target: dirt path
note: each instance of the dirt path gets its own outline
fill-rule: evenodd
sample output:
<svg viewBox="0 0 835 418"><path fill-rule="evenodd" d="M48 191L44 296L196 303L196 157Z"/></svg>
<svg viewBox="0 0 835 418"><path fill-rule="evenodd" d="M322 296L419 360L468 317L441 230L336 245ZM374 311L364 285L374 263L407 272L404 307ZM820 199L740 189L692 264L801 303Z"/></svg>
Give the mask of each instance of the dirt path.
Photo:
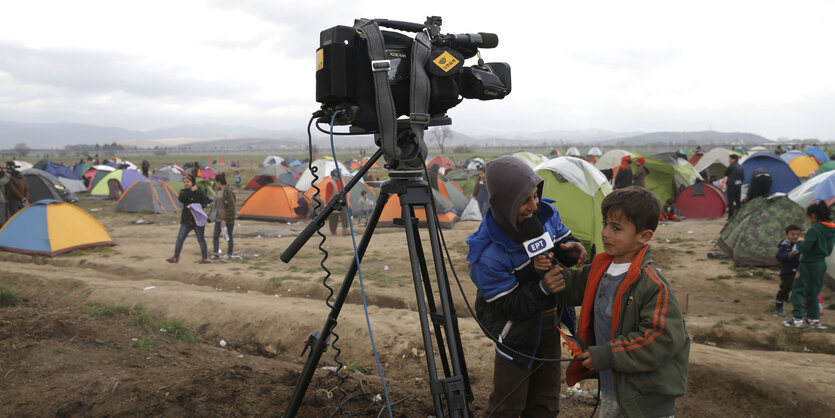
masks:
<svg viewBox="0 0 835 418"><path fill-rule="evenodd" d="M0 386L0 415L259 415L281 415L305 359L298 357L308 333L322 328L328 312L316 244L311 241L289 265L277 259L301 226L240 222L236 247L243 257L230 263L195 264L200 255L193 237L187 240L181 263L172 266L162 261L171 254L178 225L175 217L154 217L151 225L132 223L141 216L115 215L107 202L93 202L104 209L92 212L106 224L118 247L77 252L53 259L0 253L0 284L24 296L24 306L0 308ZM708 258L723 221L686 221L661 225L654 239L656 262L682 298L689 293L688 330L693 338L688 393L679 402L680 416L743 416L828 415L835 377L835 333L781 329L771 303L778 284L776 271L757 269L734 271L729 264ZM395 409L411 416L429 415L432 408L426 385L427 373L405 240L400 230L388 229L376 233L362 267L373 331L393 401L404 399ZM367 374L351 373L344 387L353 400L349 409L375 416L381 408L361 392L380 393L357 282L338 320L340 360L367 368ZM454 283L453 291L478 414L484 413L492 375L492 344L480 333ZM127 323L133 316L126 310L104 318L83 313L78 308L92 301L131 308L140 303L154 319L179 318L195 330L200 343L192 345L168 338L158 330ZM328 416L336 406L336 377L324 370L318 372L305 400L303 416ZM477 227L476 223L463 223L444 233L466 296L473 299L476 290L467 277L465 237ZM339 285L352 255L349 237L338 236L327 238L333 286ZM592 408L589 398L572 394L562 402L563 416L588 416ZM133 338L156 340L153 352L135 348ZM334 366L330 350L319 366ZM583 383L581 390L595 390L595 382Z"/></svg>

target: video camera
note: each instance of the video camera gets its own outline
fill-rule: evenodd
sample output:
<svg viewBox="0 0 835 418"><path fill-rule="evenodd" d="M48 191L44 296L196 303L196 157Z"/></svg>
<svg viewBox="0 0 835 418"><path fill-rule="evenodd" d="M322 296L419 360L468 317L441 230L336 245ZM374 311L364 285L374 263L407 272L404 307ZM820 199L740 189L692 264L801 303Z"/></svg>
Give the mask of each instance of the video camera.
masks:
<svg viewBox="0 0 835 418"><path fill-rule="evenodd" d="M15 162L13 161L6 161L5 166L6 171L8 171L12 174L17 174L18 168Z"/></svg>
<svg viewBox="0 0 835 418"><path fill-rule="evenodd" d="M320 32L320 47L316 52L317 65L316 78L316 100L321 103L320 123L333 121L337 125L350 125L352 134L376 134L376 142L384 150L387 161L415 161L426 153L422 132L430 126L447 125L452 122L445 113L466 98L485 100L502 99L511 92L510 66L506 63L483 63L478 48L495 48L498 44L498 36L491 33L463 34L440 34L442 19L437 16L429 16L424 24L378 19L357 19L353 27L335 26ZM379 30L380 26L416 34L414 39L398 32ZM468 67L463 66L464 60L479 55L478 64ZM408 116L408 119L396 120L401 116Z"/></svg>

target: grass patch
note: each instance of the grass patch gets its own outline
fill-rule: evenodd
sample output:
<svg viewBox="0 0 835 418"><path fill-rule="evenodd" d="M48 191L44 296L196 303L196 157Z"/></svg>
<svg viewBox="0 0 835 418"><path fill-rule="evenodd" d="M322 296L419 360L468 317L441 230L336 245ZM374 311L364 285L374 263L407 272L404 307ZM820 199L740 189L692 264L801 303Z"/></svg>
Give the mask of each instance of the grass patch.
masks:
<svg viewBox="0 0 835 418"><path fill-rule="evenodd" d="M773 333L766 335L766 341L769 346L773 348L777 348L779 342L779 338L778 334L774 333Z"/></svg>
<svg viewBox="0 0 835 418"><path fill-rule="evenodd" d="M129 257L130 259L138 261L143 261L151 258L151 256L143 255L134 255Z"/></svg>
<svg viewBox="0 0 835 418"><path fill-rule="evenodd" d="M22 303L22 299L20 295L7 288L0 286L0 306L20 306Z"/></svg>
<svg viewBox="0 0 835 418"><path fill-rule="evenodd" d="M705 280L711 281L718 282L718 281L730 279L732 277L729 275L719 275L719 276L708 278Z"/></svg>
<svg viewBox="0 0 835 418"><path fill-rule="evenodd" d="M364 374L368 374L368 370L359 362L357 361L353 361L343 366L343 370L345 370L353 372L358 372Z"/></svg>
<svg viewBox="0 0 835 418"><path fill-rule="evenodd" d="M691 250L686 250L685 253L688 254L695 254L695 251Z"/></svg>
<svg viewBox="0 0 835 418"><path fill-rule="evenodd" d="M753 331L756 331L762 328L762 327L756 324L751 324L747 326L746 325L746 329Z"/></svg>
<svg viewBox="0 0 835 418"><path fill-rule="evenodd" d="M99 255L109 255L118 254L118 253L113 246L105 246L101 247L94 247L76 250L72 251L64 256L76 256Z"/></svg>
<svg viewBox="0 0 835 418"><path fill-rule="evenodd" d="M801 328L784 328L784 332L787 338L788 342L795 345L800 344L802 335L805 329Z"/></svg>
<svg viewBox="0 0 835 418"><path fill-rule="evenodd" d="M68 352L70 350L66 347L60 346L56 347L52 350L52 351L57 354L63 354Z"/></svg>
<svg viewBox="0 0 835 418"><path fill-rule="evenodd" d="M127 312L128 308L122 305L108 304L97 301L87 301L79 308L82 312L92 316L100 318L113 316L118 313Z"/></svg>
<svg viewBox="0 0 835 418"><path fill-rule="evenodd" d="M185 322L179 319L163 319L158 322L158 326L165 335L185 342L191 344L195 344L198 342L196 334L192 328L185 324Z"/></svg>
<svg viewBox="0 0 835 418"><path fill-rule="evenodd" d="M147 311L144 306L140 304L136 304L128 313L128 318L126 323L133 325L137 325L146 329L154 329L155 321Z"/></svg>
<svg viewBox="0 0 835 418"><path fill-rule="evenodd" d="M721 264L729 264L729 261L725 260L721 260L720 263Z"/></svg>
<svg viewBox="0 0 835 418"><path fill-rule="evenodd" d="M157 341L155 337L149 335L141 338L139 338L132 342L131 347L144 351L154 351L156 348L156 341Z"/></svg>

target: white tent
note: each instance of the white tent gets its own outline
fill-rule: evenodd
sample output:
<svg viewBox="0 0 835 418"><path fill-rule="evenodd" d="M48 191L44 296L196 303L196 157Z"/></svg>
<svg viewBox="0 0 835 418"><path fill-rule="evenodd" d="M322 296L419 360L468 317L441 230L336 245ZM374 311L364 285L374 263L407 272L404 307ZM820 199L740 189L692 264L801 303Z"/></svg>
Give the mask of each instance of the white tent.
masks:
<svg viewBox="0 0 835 418"><path fill-rule="evenodd" d="M338 163L342 175L346 177L350 176L349 170L340 162L335 163L330 157L324 157L313 162L312 166L317 168L317 175L319 179L330 175L331 171L335 169ZM307 167L298 180L295 187L300 191L305 192L311 187L311 183L314 179L309 167Z"/></svg>
<svg viewBox="0 0 835 418"><path fill-rule="evenodd" d="M588 152L587 155L594 156L600 156L603 154L601 149L595 146L596 147L591 147Z"/></svg>
<svg viewBox="0 0 835 418"><path fill-rule="evenodd" d="M62 185L72 193L83 193L88 191L87 187L84 185L83 181L79 180L71 179L63 177L58 177L58 180L60 183Z"/></svg>
<svg viewBox="0 0 835 418"><path fill-rule="evenodd" d="M578 157L582 155L581 154L578 148L572 146L566 151L565 155L570 156Z"/></svg>
<svg viewBox="0 0 835 418"><path fill-rule="evenodd" d="M615 149L608 151L598 158L597 162L594 166L600 170L610 169L621 164L621 160L623 156L628 155L632 156L633 162L639 155L625 150L619 149Z"/></svg>
<svg viewBox="0 0 835 418"><path fill-rule="evenodd" d="M15 160L14 161L14 162L18 170L24 170L33 168L32 164L25 161Z"/></svg>
<svg viewBox="0 0 835 418"><path fill-rule="evenodd" d="M470 170L479 168L477 166L481 166L485 167L486 165L484 159L477 157L476 158L472 158L467 166L467 169L471 169Z"/></svg>
<svg viewBox="0 0 835 418"><path fill-rule="evenodd" d="M476 199L470 198L460 216L460 221L482 221L482 217L478 203Z"/></svg>
<svg viewBox="0 0 835 418"><path fill-rule="evenodd" d="M284 160L282 157L278 156L269 156L267 157L266 157L262 164L263 167L266 167L267 165L276 164L281 164Z"/></svg>
<svg viewBox="0 0 835 418"><path fill-rule="evenodd" d="M729 155L736 153L724 148L714 148L704 154L694 166L696 172L700 173L708 169L709 167L714 166L708 174L708 178L712 175L716 175L717 178L721 177L720 172L724 172L724 169L729 166Z"/></svg>
<svg viewBox="0 0 835 418"><path fill-rule="evenodd" d="M541 155L529 152L520 151L511 155L520 159L533 168L542 163L548 161L548 159Z"/></svg>

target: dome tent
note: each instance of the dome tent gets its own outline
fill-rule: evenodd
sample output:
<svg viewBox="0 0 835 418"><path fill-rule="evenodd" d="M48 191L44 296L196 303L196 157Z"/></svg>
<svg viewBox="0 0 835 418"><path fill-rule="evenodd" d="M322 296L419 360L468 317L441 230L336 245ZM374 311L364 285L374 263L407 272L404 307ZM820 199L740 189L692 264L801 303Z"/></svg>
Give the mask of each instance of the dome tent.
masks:
<svg viewBox="0 0 835 418"><path fill-rule="evenodd" d="M784 229L787 225L794 224L799 226L805 230L809 225L804 209L784 195L755 198L748 202L732 217L721 231L718 246L733 259L734 267L745 266L773 266L779 264L775 258L776 246L784 237Z"/></svg>
<svg viewBox="0 0 835 418"><path fill-rule="evenodd" d="M606 152L600 157L595 165L599 170L610 169L619 165L623 156L629 155L633 161L637 161L635 160L643 154L628 151L620 149L615 149Z"/></svg>
<svg viewBox="0 0 835 418"><path fill-rule="evenodd" d="M331 171L335 169L338 163L342 176L348 175L349 171L340 161L335 163L331 157L326 156L315 160L312 164L312 166L317 168L316 174L320 180L321 179L326 176L330 176ZM307 166L301 175L295 185L297 190L304 192L309 189L314 178L309 166Z"/></svg>
<svg viewBox="0 0 835 418"><path fill-rule="evenodd" d="M52 257L78 249L102 246L110 246L115 245L102 224L91 215L75 205L50 199L33 203L15 214L0 230L0 249L19 253L47 255Z"/></svg>
<svg viewBox="0 0 835 418"><path fill-rule="evenodd" d="M34 168L20 171L29 186L30 192L29 201L34 202L45 199L60 200L67 202L75 202L79 200L74 193L68 190L61 184L59 180L50 174L42 170Z"/></svg>
<svg viewBox="0 0 835 418"><path fill-rule="evenodd" d="M679 192L702 178L687 160L677 157L676 153L669 152L650 155L645 157L645 165L651 171L646 178L646 187L659 199L662 204L671 198L675 198Z"/></svg>
<svg viewBox="0 0 835 418"><path fill-rule="evenodd" d="M676 198L675 203L676 208L687 218L700 219L714 219L722 217L727 207L727 199L725 195L721 190L709 183L702 182L698 182L683 190Z"/></svg>
<svg viewBox="0 0 835 418"><path fill-rule="evenodd" d="M737 153L724 148L714 148L707 152L694 164L693 164L696 171L701 174L704 172L705 178L708 179L712 176L716 176L718 179L724 177L724 173L729 165L729 156L733 154L738 155Z"/></svg>
<svg viewBox="0 0 835 418"><path fill-rule="evenodd" d="M132 170L116 170L109 173L99 180L90 192L90 197L106 197L110 194L109 191L108 180L113 179L118 180L123 191L125 190L138 181L147 181L148 179L139 172Z"/></svg>
<svg viewBox="0 0 835 418"><path fill-rule="evenodd" d="M741 164L744 170L745 178L743 184L749 184L755 170L759 168L765 168L773 175L773 183L770 193L788 193L793 189L801 184L797 176L786 162L774 153L765 151L760 151L748 156Z"/></svg>
<svg viewBox="0 0 835 418"><path fill-rule="evenodd" d="M592 246L598 251L602 251L602 223L601 204L604 197L610 193L612 189L604 175L590 163L579 158L563 156L553 159L539 165L535 170L538 175L544 179L542 197L554 200L553 206L559 211L562 221L583 244L591 251Z"/></svg>
<svg viewBox="0 0 835 418"><path fill-rule="evenodd" d="M291 186L295 186L297 179L289 168L279 164L269 164L256 173L250 181L246 184L246 189L255 190L259 189L265 185L275 183Z"/></svg>
<svg viewBox="0 0 835 418"><path fill-rule="evenodd" d="M298 201L300 193L294 187L278 184L269 184L259 189L250 196L243 204L238 213L238 219L263 221L282 222L294 222L304 218L303 216L296 214L294 210L299 206Z"/></svg>
<svg viewBox="0 0 835 418"><path fill-rule="evenodd" d="M182 205L179 201L178 194L171 186L164 182L159 180L147 180L137 182L127 188L119 198L116 208L117 212L140 212L142 211L154 213L175 213L182 210Z"/></svg>

